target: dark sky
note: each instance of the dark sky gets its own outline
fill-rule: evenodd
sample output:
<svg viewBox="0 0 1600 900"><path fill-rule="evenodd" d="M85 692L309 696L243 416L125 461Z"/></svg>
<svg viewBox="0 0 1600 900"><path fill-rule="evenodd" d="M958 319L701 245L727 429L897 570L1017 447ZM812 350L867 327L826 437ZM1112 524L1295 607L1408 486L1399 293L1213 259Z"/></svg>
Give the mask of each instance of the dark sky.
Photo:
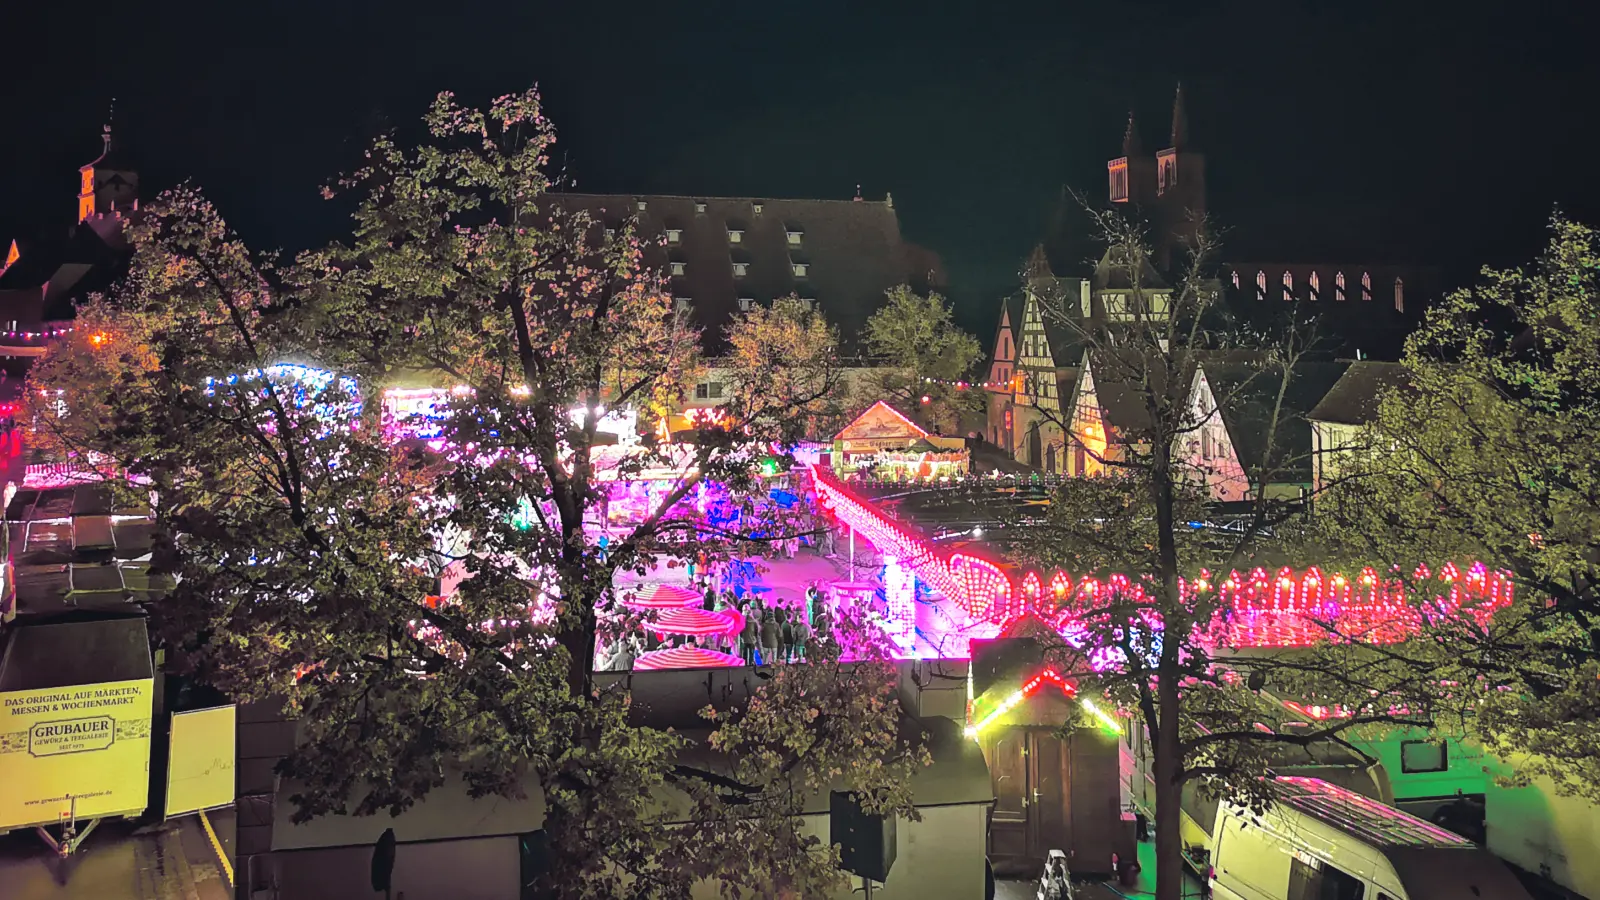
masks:
<svg viewBox="0 0 1600 900"><path fill-rule="evenodd" d="M1590 158L1600 144L1593 92L1600 70L1590 18L1577 2L1508 4L1219 2L959 3L820 2L571 2L563 3L272 1L258 4L12 0L0 69L0 236L68 226L73 218L76 167L95 157L108 102L115 95L117 127L140 157L147 187L193 177L252 244L298 248L333 237L344 223L315 188L355 160L365 139L384 123L413 124L434 92L447 88L474 102L538 82L561 133L559 158L585 190L849 198L858 182L872 199L892 190L905 232L945 258L965 321L991 329L989 302L1014 287L1016 269L1043 229L1062 184L1104 191L1105 160L1117 154L1127 109L1138 110L1148 148L1165 140L1174 82L1185 81L1195 142L1207 153L1211 212L1231 231L1235 254L1428 262L1453 268L1516 260L1535 249L1552 206L1600 220L1600 186Z"/></svg>

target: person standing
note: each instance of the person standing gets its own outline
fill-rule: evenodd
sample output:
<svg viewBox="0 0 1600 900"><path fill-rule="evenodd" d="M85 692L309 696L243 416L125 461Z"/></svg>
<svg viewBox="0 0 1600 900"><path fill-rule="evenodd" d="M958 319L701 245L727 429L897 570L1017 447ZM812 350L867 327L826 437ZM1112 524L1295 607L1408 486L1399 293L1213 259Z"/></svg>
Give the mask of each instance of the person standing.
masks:
<svg viewBox="0 0 1600 900"><path fill-rule="evenodd" d="M703 610L708 611L714 610L717 597L717 593L708 581L705 586L702 606Z"/></svg>
<svg viewBox="0 0 1600 900"><path fill-rule="evenodd" d="M779 654L778 658L780 662L787 663L792 661L793 641L793 628L789 621L789 610L779 608L776 613L779 635Z"/></svg>
<svg viewBox="0 0 1600 900"><path fill-rule="evenodd" d="M763 610L759 632L761 647L761 665L775 665L777 656L780 636L778 624L772 610Z"/></svg>
<svg viewBox="0 0 1600 900"><path fill-rule="evenodd" d="M745 616L743 629L740 636L740 652L746 665L754 665L756 650L759 640L759 623L758 619L759 609L753 604L747 604L744 612Z"/></svg>
<svg viewBox="0 0 1600 900"><path fill-rule="evenodd" d="M805 662L806 645L810 636L810 629L806 621L797 617L796 621L792 624L794 641L792 649L792 662Z"/></svg>

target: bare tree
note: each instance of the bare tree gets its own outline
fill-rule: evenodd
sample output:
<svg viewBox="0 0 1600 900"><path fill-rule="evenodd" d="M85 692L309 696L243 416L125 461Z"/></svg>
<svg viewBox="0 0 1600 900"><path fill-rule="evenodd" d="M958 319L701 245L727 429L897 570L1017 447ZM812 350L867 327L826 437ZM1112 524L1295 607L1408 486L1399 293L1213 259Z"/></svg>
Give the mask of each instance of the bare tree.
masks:
<svg viewBox="0 0 1600 900"><path fill-rule="evenodd" d="M1310 465L1306 394L1317 394L1308 330L1291 327L1275 333L1232 327L1221 305L1219 285L1207 275L1218 241L1203 227L1169 280L1158 272L1141 226L1117 212L1090 212L1106 246L1090 302L1042 281L1031 290L1054 343L1073 343L1081 355L1075 384L1050 404L1047 390L1033 392L1036 416L1057 426L1081 467L1052 497L1047 514L1015 532L1021 555L1079 579L1062 597L1054 618L1077 650L1089 684L1130 710L1147 733L1153 772L1158 898L1180 897L1183 849L1179 834L1181 797L1191 781L1210 795L1259 805L1268 799L1262 780L1285 747L1321 745L1353 726L1376 722L1426 723L1428 710L1414 704L1397 716L1391 696L1418 693L1426 678L1403 657L1353 645L1283 649L1233 608L1230 572L1284 566L1297 546ZM1266 725L1283 719L1284 706L1259 690L1264 683L1341 711L1312 727L1288 731ZM1335 623L1300 622L1308 642Z"/></svg>

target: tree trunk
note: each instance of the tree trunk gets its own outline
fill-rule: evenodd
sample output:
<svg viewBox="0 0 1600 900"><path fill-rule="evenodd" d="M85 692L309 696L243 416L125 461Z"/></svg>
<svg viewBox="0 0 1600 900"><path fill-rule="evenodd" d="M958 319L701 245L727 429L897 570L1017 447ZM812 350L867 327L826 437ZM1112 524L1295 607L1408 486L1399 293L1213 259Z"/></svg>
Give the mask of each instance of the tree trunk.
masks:
<svg viewBox="0 0 1600 900"><path fill-rule="evenodd" d="M1182 764L1175 678L1160 677L1158 688L1160 699L1160 738L1154 747L1155 797L1156 900L1178 900L1182 893L1184 865L1180 830L1182 785Z"/></svg>
<svg viewBox="0 0 1600 900"><path fill-rule="evenodd" d="M1181 706L1179 689L1181 640L1163 640L1156 668L1159 733L1155 745L1156 811L1156 900L1179 900L1182 894L1183 860L1180 830L1183 762L1180 726ZM1158 435L1152 454L1152 488L1156 516L1159 574L1161 579L1163 632L1172 633L1188 625L1179 584L1180 570L1174 529L1176 524L1176 486L1173 479L1170 436Z"/></svg>

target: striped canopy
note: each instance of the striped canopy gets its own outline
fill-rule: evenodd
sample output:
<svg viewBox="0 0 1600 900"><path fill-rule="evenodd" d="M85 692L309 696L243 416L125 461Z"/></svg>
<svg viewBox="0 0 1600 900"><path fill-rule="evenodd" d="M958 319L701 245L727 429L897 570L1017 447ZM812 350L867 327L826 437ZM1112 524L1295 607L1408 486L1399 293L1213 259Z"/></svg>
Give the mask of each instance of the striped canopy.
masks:
<svg viewBox="0 0 1600 900"><path fill-rule="evenodd" d="M659 634L697 636L736 634L744 628L744 616L736 610L707 611L699 608L664 609L648 627Z"/></svg>
<svg viewBox="0 0 1600 900"><path fill-rule="evenodd" d="M744 663L740 657L704 648L684 646L652 651L640 655L634 662L634 670L687 669L740 666Z"/></svg>
<svg viewBox="0 0 1600 900"><path fill-rule="evenodd" d="M703 595L691 588L674 585L653 583L624 595L622 603L636 609L674 609L697 605L703 601Z"/></svg>

